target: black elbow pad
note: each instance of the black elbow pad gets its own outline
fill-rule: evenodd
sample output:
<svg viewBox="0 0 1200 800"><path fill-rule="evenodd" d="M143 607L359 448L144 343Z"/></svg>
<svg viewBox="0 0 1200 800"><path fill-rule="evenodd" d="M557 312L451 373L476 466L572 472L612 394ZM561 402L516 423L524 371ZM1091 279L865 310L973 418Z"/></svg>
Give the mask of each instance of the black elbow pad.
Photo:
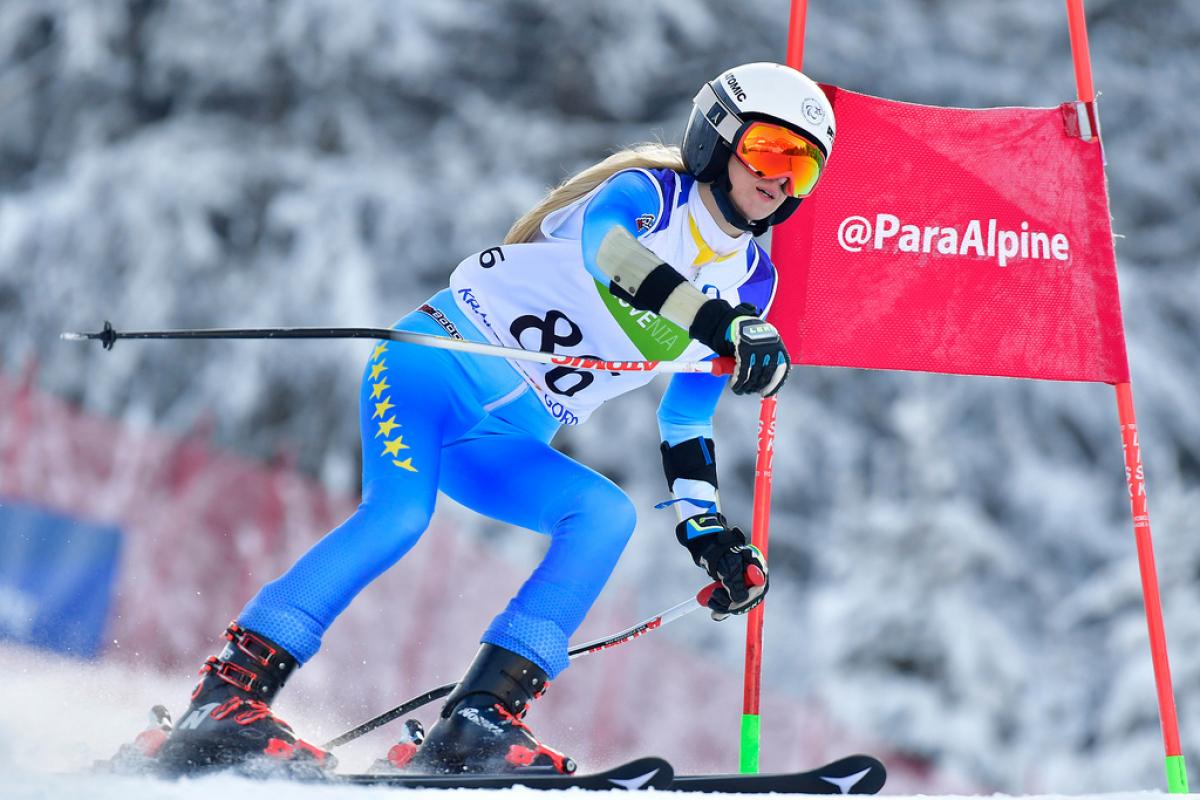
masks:
<svg viewBox="0 0 1200 800"><path fill-rule="evenodd" d="M715 489L718 485L715 458L715 444L712 439L704 437L696 437L672 446L662 441L660 448L669 490L673 491L674 482L678 479L686 479L702 481L711 484Z"/></svg>

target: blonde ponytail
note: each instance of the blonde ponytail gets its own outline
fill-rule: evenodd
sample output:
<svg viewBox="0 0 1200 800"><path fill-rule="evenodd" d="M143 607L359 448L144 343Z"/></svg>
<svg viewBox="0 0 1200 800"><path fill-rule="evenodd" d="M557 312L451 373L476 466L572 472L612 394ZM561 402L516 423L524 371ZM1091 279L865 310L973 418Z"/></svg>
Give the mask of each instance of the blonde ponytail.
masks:
<svg viewBox="0 0 1200 800"><path fill-rule="evenodd" d="M632 168L655 169L669 169L679 172L686 171L679 148L658 143L644 143L620 151L570 177L551 191L536 205L513 223L504 241L505 245L533 241L538 234L544 218L552 212L568 205L583 197L617 172Z"/></svg>

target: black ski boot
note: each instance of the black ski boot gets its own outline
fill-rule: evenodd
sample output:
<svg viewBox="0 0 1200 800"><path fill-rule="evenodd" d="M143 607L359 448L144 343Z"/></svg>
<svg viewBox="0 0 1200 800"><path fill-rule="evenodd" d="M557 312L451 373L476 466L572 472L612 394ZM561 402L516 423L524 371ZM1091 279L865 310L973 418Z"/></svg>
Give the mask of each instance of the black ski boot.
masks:
<svg viewBox="0 0 1200 800"><path fill-rule="evenodd" d="M566 774L575 773L576 765L572 759L540 743L523 721L530 702L543 694L548 684L546 673L531 661L508 650L484 643L461 682L447 700L437 721L407 766L409 773L497 773L529 768Z"/></svg>
<svg viewBox="0 0 1200 800"><path fill-rule="evenodd" d="M278 772L298 777L318 776L335 765L335 760L329 753L296 737L290 726L272 713L269 704L298 665L296 660L281 647L262 635L243 629L233 622L224 633L228 643L220 655L209 657L200 670L201 680L193 692L190 705L159 750L157 756L160 770L169 775L178 775L222 768L237 767L246 772L266 775Z"/></svg>

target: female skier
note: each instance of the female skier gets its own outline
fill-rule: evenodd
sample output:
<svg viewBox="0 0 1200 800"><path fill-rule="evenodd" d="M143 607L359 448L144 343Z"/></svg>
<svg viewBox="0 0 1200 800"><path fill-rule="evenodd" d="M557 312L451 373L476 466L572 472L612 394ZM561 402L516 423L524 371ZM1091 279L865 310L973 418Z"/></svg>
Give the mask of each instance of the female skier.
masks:
<svg viewBox="0 0 1200 800"><path fill-rule="evenodd" d="M228 627L224 651L206 660L188 709L158 754L170 772L236 764L256 755L330 763L329 754L297 738L268 706L293 671L317 653L324 631L363 588L403 556L426 530L439 491L484 515L551 536L549 552L482 637L480 649L408 768L420 772L493 772L535 764L573 772L574 762L537 741L523 720L528 706L568 665L568 642L603 587L635 526L635 508L616 484L553 449L549 443L560 425L580 425L602 402L649 382L653 374L593 372L491 358L383 341L370 354L362 382L360 416L363 462L362 502L352 516L318 542L281 577L265 585ZM570 178L514 224L503 244L467 257L453 272L448 286L398 323L401 330L604 360L697 360L718 355L736 357L733 393L774 395L791 366L777 329L763 320L775 292L776 274L768 256L752 237L787 218L816 185L834 141L834 113L821 89L801 73L780 64L756 63L730 68L697 93L681 149L652 145L624 150ZM709 602L715 619L751 610L767 592L765 559L720 512L711 417L728 378L681 373L672 379L658 410L662 461L679 519L675 535L697 565L722 585ZM750 566L762 571L760 586L746 578Z"/></svg>

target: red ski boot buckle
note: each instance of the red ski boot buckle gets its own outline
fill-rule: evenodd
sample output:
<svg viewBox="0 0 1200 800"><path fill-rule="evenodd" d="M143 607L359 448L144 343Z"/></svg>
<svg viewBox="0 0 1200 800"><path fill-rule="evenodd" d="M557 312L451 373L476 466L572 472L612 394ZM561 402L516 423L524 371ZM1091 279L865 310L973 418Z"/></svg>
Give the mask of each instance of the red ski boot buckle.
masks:
<svg viewBox="0 0 1200 800"><path fill-rule="evenodd" d="M269 666L271 662L279 652L277 648L273 647L261 638L253 633L240 628L236 622L231 622L226 632L226 638L234 644L241 651L255 660L262 666Z"/></svg>
<svg viewBox="0 0 1200 800"><path fill-rule="evenodd" d="M260 681L259 676L250 670L230 662L220 662L214 670L218 678L247 693L254 693L257 685Z"/></svg>

